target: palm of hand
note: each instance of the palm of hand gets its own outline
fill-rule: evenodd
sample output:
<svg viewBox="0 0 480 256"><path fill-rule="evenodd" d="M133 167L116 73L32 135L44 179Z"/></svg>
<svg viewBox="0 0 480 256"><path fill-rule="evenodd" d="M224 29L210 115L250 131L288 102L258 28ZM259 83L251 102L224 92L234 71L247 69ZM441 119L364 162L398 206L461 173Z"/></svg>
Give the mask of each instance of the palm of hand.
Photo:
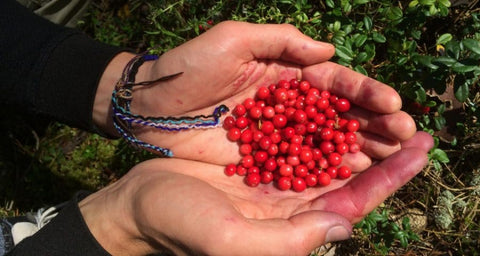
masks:
<svg viewBox="0 0 480 256"><path fill-rule="evenodd" d="M431 146L431 139L428 134L420 133L403 145L403 149L385 160L348 180L334 180L330 186L311 188L301 193L290 191L280 191L270 184L252 188L244 185L240 177L227 177L223 175L221 166L180 159L158 159L144 163L134 168L127 176L148 177L148 181L140 185L136 197L142 210L137 221L141 222L146 221L155 230L161 230L166 237L182 237L182 245L171 244L171 249L178 250L186 247L210 254L224 254L228 251L232 255L240 252L244 255L258 254L287 255L305 255L316 247L328 241L339 239L345 239L351 224L358 221L372 210L388 196L414 176L426 162L426 152ZM329 228L340 226L343 232L327 235ZM165 221L154 219L159 212L166 216ZM178 229L179 225L187 230ZM266 251L259 252L259 248Z"/></svg>

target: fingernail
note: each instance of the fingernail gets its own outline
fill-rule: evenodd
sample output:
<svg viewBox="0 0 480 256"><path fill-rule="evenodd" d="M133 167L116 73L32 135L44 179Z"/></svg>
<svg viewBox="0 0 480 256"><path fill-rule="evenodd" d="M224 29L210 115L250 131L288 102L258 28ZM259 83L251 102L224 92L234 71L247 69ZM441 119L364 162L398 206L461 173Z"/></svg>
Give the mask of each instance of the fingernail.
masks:
<svg viewBox="0 0 480 256"><path fill-rule="evenodd" d="M326 234L325 241L326 242L331 242L349 239L351 235L350 231L345 228L345 227L341 225L337 225L329 229Z"/></svg>

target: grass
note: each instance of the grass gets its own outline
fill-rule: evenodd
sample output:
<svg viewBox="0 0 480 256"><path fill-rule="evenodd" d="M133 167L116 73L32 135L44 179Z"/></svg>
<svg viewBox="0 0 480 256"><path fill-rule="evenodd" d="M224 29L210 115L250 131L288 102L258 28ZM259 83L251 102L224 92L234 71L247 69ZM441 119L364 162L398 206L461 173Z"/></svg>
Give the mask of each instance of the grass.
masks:
<svg viewBox="0 0 480 256"><path fill-rule="evenodd" d="M478 106L480 101L478 61L480 52L475 42L480 40L480 11L477 0L461 6L461 1L429 0L411 1L358 0L352 1L309 1L305 0L259 1L150 1L136 0L112 1L96 0L78 27L97 40L141 51L154 45L163 50L168 50L208 30L210 24L230 19L261 23L291 23L313 38L334 43L337 48L335 61L389 84L398 91L404 100L404 110L413 116L420 130L424 130L436 136L436 147L430 154L430 163L422 173L388 199L356 227L353 239L328 245L338 255L479 255L480 239L480 132L478 120L480 113ZM11 216L66 200L78 189L95 190L115 181L139 161L153 157L149 153L135 151L121 141L112 141L59 124L32 119L27 120L5 113L1 128L3 135L0 140L0 216ZM314 251L311 255L324 255L324 248Z"/></svg>

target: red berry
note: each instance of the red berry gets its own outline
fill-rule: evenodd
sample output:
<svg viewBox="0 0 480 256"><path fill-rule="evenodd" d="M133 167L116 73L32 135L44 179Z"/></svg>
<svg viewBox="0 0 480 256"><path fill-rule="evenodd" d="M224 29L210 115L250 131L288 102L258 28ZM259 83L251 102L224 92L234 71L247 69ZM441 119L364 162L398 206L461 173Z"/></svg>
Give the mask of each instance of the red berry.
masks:
<svg viewBox="0 0 480 256"><path fill-rule="evenodd" d="M302 150L300 153L299 157L301 162L306 163L312 160L313 160L313 154L312 150Z"/></svg>
<svg viewBox="0 0 480 256"><path fill-rule="evenodd" d="M290 82L289 82L286 80L285 80L281 79L283 80L278 81L277 85L277 89L278 88L290 89Z"/></svg>
<svg viewBox="0 0 480 256"><path fill-rule="evenodd" d="M328 141L323 141L320 143L320 147L319 147L322 152L322 153L326 155L331 153L334 152L335 148L334 144L332 142Z"/></svg>
<svg viewBox="0 0 480 256"><path fill-rule="evenodd" d="M256 173L251 173L246 176L245 181L247 184L248 185L252 187L255 187L259 185L261 179L260 174Z"/></svg>
<svg viewBox="0 0 480 256"><path fill-rule="evenodd" d="M318 99L316 103L316 105L319 111L323 111L329 107L330 103L328 99L321 97L323 98Z"/></svg>
<svg viewBox="0 0 480 256"><path fill-rule="evenodd" d="M236 141L240 139L241 133L240 129L238 128L233 128L229 130L228 131L227 136L229 140L234 141Z"/></svg>
<svg viewBox="0 0 480 256"><path fill-rule="evenodd" d="M236 125L236 127L240 128L238 129L243 129L247 127L249 123L249 121L246 117L242 116L237 118L235 123Z"/></svg>
<svg viewBox="0 0 480 256"><path fill-rule="evenodd" d="M245 176L247 172L247 168L246 168L241 165L237 165L237 169L236 171L237 175L241 176Z"/></svg>
<svg viewBox="0 0 480 256"><path fill-rule="evenodd" d="M354 132L358 131L359 127L360 126L359 121L358 121L354 119L350 120L349 120L346 126L346 129L350 132Z"/></svg>
<svg viewBox="0 0 480 256"><path fill-rule="evenodd" d="M247 171L247 175L253 173L255 173L260 174L260 170L259 167L255 166L248 168Z"/></svg>
<svg viewBox="0 0 480 256"><path fill-rule="evenodd" d="M251 154L252 150L252 148L251 144L241 144L239 150L240 154L244 155L248 155Z"/></svg>
<svg viewBox="0 0 480 256"><path fill-rule="evenodd" d="M288 154L291 156L296 156L300 154L301 150L301 145L296 143L291 143L288 150Z"/></svg>
<svg viewBox="0 0 480 256"><path fill-rule="evenodd" d="M266 160L263 167L264 167L265 170L272 172L276 170L277 166L277 161L276 163L275 158L270 158Z"/></svg>
<svg viewBox="0 0 480 256"><path fill-rule="evenodd" d="M330 175L324 172L323 172L319 174L317 178L318 178L318 184L322 186L326 186L330 184L331 180L331 179Z"/></svg>
<svg viewBox="0 0 480 256"><path fill-rule="evenodd" d="M292 175L294 170L292 166L288 164L284 164L279 167L279 171L280 175L285 176L290 176Z"/></svg>
<svg viewBox="0 0 480 256"><path fill-rule="evenodd" d="M329 141L333 139L334 135L334 130L332 128L326 127L324 128L322 128L320 132L320 138L325 141Z"/></svg>
<svg viewBox="0 0 480 256"><path fill-rule="evenodd" d="M304 179L307 186L312 187L316 186L318 182L317 175L313 174L308 174Z"/></svg>
<svg viewBox="0 0 480 256"><path fill-rule="evenodd" d="M299 165L295 167L294 172L295 176L298 177L303 177L307 176L309 171L307 167L308 166L303 165Z"/></svg>
<svg viewBox="0 0 480 256"><path fill-rule="evenodd" d="M297 177L293 179L291 185L292 183L292 187L295 192L301 192L305 190L306 188L306 183L304 179L299 177Z"/></svg>
<svg viewBox="0 0 480 256"><path fill-rule="evenodd" d="M287 117L285 115L281 114L277 114L273 117L272 121L273 120L274 127L278 129L285 127L287 124Z"/></svg>
<svg viewBox="0 0 480 256"><path fill-rule="evenodd" d="M267 159L269 155L268 154L266 151L256 151L254 157L255 161L258 163L264 163Z"/></svg>
<svg viewBox="0 0 480 256"><path fill-rule="evenodd" d="M352 144L351 144L349 148L349 152L354 153L356 153L360 151L360 145L358 143L354 143Z"/></svg>
<svg viewBox="0 0 480 256"><path fill-rule="evenodd" d="M273 176L272 172L268 171L265 171L260 174L261 178L261 183L266 184L268 184L273 181Z"/></svg>
<svg viewBox="0 0 480 256"><path fill-rule="evenodd" d="M335 107L336 111L341 112L348 112L346 111L350 110L350 103L347 99L341 98L335 102Z"/></svg>
<svg viewBox="0 0 480 256"><path fill-rule="evenodd" d="M327 159L330 166L338 166L342 161L342 156L338 153L334 152L330 154L329 154Z"/></svg>
<svg viewBox="0 0 480 256"><path fill-rule="evenodd" d="M233 116L227 116L224 120L223 125L224 129L229 130L234 127L236 122Z"/></svg>
<svg viewBox="0 0 480 256"><path fill-rule="evenodd" d="M241 133L240 140L243 143L251 143L253 140L253 132L251 130L247 129L245 130Z"/></svg>
<svg viewBox="0 0 480 256"><path fill-rule="evenodd" d="M337 167L331 166L326 169L326 173L333 179L337 177Z"/></svg>
<svg viewBox="0 0 480 256"><path fill-rule="evenodd" d="M255 102L254 99L250 98L248 98L244 100L243 104L246 109L247 110L248 110L254 106L255 106Z"/></svg>
<svg viewBox="0 0 480 256"><path fill-rule="evenodd" d="M287 91L288 90L284 88L280 88L276 90L275 89L274 96L275 100L277 104L279 104L284 103L288 98Z"/></svg>
<svg viewBox="0 0 480 256"><path fill-rule="evenodd" d="M350 177L351 175L351 169L349 167L345 166L341 166L340 168L339 166L337 173L338 171L338 177L342 179L346 179Z"/></svg>
<svg viewBox="0 0 480 256"><path fill-rule="evenodd" d="M265 100L266 99L270 96L270 90L266 87L260 87L257 92L256 97L259 99Z"/></svg>
<svg viewBox="0 0 480 256"><path fill-rule="evenodd" d="M247 155L243 157L241 161L241 165L246 168L250 168L251 167L254 165L254 157L251 155Z"/></svg>
<svg viewBox="0 0 480 256"><path fill-rule="evenodd" d="M324 98L329 99L331 95L329 91L322 91L321 93L321 97Z"/></svg>
<svg viewBox="0 0 480 256"><path fill-rule="evenodd" d="M242 116L246 113L246 109L244 105L238 104L240 105L235 106L235 108L233 110L233 114L238 117Z"/></svg>
<svg viewBox="0 0 480 256"><path fill-rule="evenodd" d="M249 109L249 117L253 118L254 119L259 119L261 117L262 113L262 108L258 106L254 106Z"/></svg>
<svg viewBox="0 0 480 256"><path fill-rule="evenodd" d="M275 128L273 122L269 121L263 121L261 125L261 130L264 134L265 135L269 135L273 133Z"/></svg>
<svg viewBox="0 0 480 256"><path fill-rule="evenodd" d="M298 156L287 156L286 160L288 164L292 166L296 166L300 164L300 160Z"/></svg>
<svg viewBox="0 0 480 256"><path fill-rule="evenodd" d="M225 168L225 174L228 176L233 176L236 172L237 168L235 164L228 164Z"/></svg>
<svg viewBox="0 0 480 256"><path fill-rule="evenodd" d="M355 143L357 139L356 136L356 134L351 132L347 132L346 134L345 132L345 140L344 142L350 145L351 144Z"/></svg>
<svg viewBox="0 0 480 256"><path fill-rule="evenodd" d="M271 156L274 156L278 154L279 151L278 146L277 144L273 144L267 149L267 153Z"/></svg>
<svg viewBox="0 0 480 256"><path fill-rule="evenodd" d="M275 113L275 109L271 106L265 106L262 110L262 117L268 119L270 119L274 117Z"/></svg>
<svg viewBox="0 0 480 256"><path fill-rule="evenodd" d="M279 189L285 191L290 189L292 185L291 180L289 177L280 177L278 181L277 180L277 185Z"/></svg>
<svg viewBox="0 0 480 256"><path fill-rule="evenodd" d="M340 154L341 155L345 154L345 153L349 152L350 148L348 144L344 143L340 143L336 145L336 152Z"/></svg>
<svg viewBox="0 0 480 256"><path fill-rule="evenodd" d="M334 131L333 140L334 143L339 144L343 143L345 139L345 136L343 132L339 131Z"/></svg>
<svg viewBox="0 0 480 256"><path fill-rule="evenodd" d="M307 92L310 88L310 83L307 81L301 81L299 85L299 87L300 91L305 92Z"/></svg>

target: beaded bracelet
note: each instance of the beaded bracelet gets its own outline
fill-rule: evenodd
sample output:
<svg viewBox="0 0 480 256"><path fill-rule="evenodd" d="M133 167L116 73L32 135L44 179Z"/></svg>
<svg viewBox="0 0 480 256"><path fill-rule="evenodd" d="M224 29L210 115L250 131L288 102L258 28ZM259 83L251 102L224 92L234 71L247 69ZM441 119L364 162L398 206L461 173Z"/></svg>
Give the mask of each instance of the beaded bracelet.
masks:
<svg viewBox="0 0 480 256"><path fill-rule="evenodd" d="M188 116L178 117L145 117L141 115L131 113L130 108L133 97L133 87L141 85L149 85L175 78L184 73L181 72L159 78L155 80L139 82L135 83L135 77L140 66L146 61L150 61L158 59L159 55L147 54L144 54L136 56L129 61L125 67L120 78L115 87L112 94L113 123L115 128L124 139L134 146L138 148L150 149L159 153L163 156L172 157L173 153L170 149L164 148L139 140L132 132L132 124L155 128L165 131L180 131L190 129L201 129L217 127L220 123L220 117L230 110L225 105L221 105L215 108L211 115L200 115L192 117Z"/></svg>

